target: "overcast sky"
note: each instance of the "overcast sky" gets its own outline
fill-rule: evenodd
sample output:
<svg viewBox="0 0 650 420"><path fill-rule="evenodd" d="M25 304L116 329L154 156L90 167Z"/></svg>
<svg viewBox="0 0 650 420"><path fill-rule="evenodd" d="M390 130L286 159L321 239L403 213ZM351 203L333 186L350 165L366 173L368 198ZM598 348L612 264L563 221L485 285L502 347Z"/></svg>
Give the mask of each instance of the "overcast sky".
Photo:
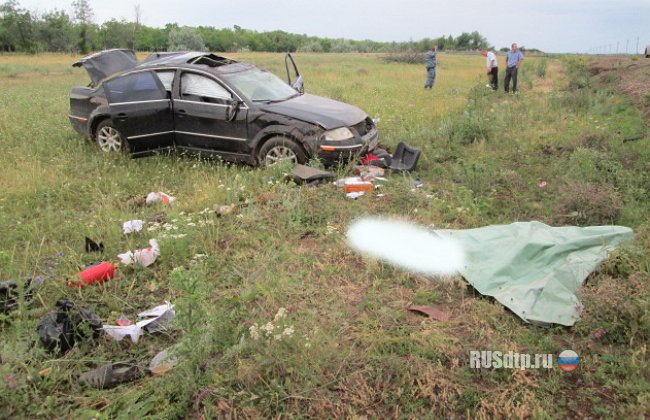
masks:
<svg viewBox="0 0 650 420"><path fill-rule="evenodd" d="M161 27L168 23L191 26L212 26L218 28L238 26L259 31L276 30L331 38L368 39L379 41L405 41L478 31L498 49L516 42L521 46L536 48L549 52L588 52L600 46L600 52L616 52L617 42L619 52L636 52L638 42L641 53L650 39L650 0L459 0L453 1L423 0L159 0L89 0L94 12L94 22L101 23L111 18L133 20L136 5L140 5L142 21L146 26ZM41 13L57 8L72 13L71 0L18 0L23 8Z"/></svg>

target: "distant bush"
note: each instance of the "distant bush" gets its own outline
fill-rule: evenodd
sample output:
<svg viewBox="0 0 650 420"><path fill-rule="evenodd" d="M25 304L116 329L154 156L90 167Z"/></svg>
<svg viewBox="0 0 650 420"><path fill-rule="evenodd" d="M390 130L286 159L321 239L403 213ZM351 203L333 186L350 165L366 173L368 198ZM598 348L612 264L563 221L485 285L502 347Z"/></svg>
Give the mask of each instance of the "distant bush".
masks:
<svg viewBox="0 0 650 420"><path fill-rule="evenodd" d="M424 64L424 53L410 51L410 52L389 53L383 56L382 59L387 62L394 62L410 64Z"/></svg>

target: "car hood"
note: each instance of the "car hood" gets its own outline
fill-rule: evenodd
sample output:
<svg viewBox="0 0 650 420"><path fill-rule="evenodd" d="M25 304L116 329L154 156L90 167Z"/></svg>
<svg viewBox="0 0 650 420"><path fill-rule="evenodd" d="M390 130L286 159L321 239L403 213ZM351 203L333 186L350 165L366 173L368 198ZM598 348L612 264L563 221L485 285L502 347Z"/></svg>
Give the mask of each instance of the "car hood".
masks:
<svg viewBox="0 0 650 420"><path fill-rule="evenodd" d="M86 56L73 64L73 67L84 67L87 71L92 81L93 85L97 85L103 79L113 74L133 68L139 63L133 51L124 49L112 49L106 50Z"/></svg>
<svg viewBox="0 0 650 420"><path fill-rule="evenodd" d="M320 125L327 130L347 126L355 125L366 118L367 114L360 109L354 106L334 100L314 95L307 94L303 94L294 98L281 102L262 105L260 108L265 111L283 115L303 121Z"/></svg>

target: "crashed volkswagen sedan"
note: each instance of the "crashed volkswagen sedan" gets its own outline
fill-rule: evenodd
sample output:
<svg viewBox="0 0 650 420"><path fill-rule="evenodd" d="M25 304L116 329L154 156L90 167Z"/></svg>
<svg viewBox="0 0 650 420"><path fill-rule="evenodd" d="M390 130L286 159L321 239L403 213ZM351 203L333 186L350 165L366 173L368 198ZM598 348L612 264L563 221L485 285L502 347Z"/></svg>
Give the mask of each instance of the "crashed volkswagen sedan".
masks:
<svg viewBox="0 0 650 420"><path fill-rule="evenodd" d="M304 92L302 79L291 54L285 56L288 84L273 74L254 65L209 53L197 52L153 53L140 63L131 50L114 49L91 54L74 63L73 67L84 67L92 80L88 87L73 87L70 98L70 122L76 131L94 140L103 152L127 152L136 157L172 150L217 157L225 160L246 162L253 165L274 163L283 160L303 163L312 158L319 158L326 163L332 163L374 149L378 140L378 132L372 119L362 110L354 106Z"/></svg>

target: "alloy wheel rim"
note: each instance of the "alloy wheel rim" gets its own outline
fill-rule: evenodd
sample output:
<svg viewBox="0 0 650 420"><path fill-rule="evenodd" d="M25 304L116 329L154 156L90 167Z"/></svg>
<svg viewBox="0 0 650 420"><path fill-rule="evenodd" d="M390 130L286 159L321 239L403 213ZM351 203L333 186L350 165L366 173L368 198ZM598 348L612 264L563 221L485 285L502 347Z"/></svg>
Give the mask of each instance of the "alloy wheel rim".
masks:
<svg viewBox="0 0 650 420"><path fill-rule="evenodd" d="M123 144L122 139L118 131L112 127L106 126L101 128L97 136L98 140L98 144L101 150L105 152L118 152L122 150Z"/></svg>
<svg viewBox="0 0 650 420"><path fill-rule="evenodd" d="M294 151L288 147L282 145L278 145L269 150L265 156L265 160L267 164L276 164L282 162L289 161L292 163L297 163L297 157Z"/></svg>

